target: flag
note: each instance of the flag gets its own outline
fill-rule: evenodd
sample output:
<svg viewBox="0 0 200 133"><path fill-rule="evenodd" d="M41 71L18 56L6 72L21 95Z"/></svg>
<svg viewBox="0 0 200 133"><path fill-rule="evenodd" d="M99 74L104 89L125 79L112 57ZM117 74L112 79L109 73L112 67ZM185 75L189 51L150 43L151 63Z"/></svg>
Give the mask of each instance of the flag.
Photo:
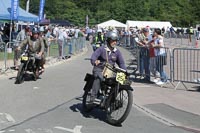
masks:
<svg viewBox="0 0 200 133"><path fill-rule="evenodd" d="M17 0L11 0L11 20L17 20L18 19L19 11L19 1Z"/></svg>
<svg viewBox="0 0 200 133"><path fill-rule="evenodd" d="M45 0L40 0L40 4L39 13L39 21L41 21L44 17L43 13L44 15L44 10Z"/></svg>

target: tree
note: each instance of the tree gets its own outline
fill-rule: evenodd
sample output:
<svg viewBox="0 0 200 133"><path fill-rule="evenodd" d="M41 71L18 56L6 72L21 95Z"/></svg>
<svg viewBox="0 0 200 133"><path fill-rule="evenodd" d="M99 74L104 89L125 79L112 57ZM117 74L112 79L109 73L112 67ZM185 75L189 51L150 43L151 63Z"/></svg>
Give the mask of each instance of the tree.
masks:
<svg viewBox="0 0 200 133"><path fill-rule="evenodd" d="M124 23L128 20L141 20L146 21L150 20L159 21L168 21L172 22L172 25L179 26L184 26L195 25L196 23L200 23L200 14L198 6L200 5L200 0L114 0L110 1L104 0L46 0L45 5L44 11L47 17L51 19L60 19L67 20L77 25L84 26L86 14L89 16L89 25L95 25L101 22L108 21L106 20L114 19ZM39 7L39 0L30 0L30 7L29 11L34 14L38 15ZM20 0L20 4L25 10L26 4L26 0Z"/></svg>

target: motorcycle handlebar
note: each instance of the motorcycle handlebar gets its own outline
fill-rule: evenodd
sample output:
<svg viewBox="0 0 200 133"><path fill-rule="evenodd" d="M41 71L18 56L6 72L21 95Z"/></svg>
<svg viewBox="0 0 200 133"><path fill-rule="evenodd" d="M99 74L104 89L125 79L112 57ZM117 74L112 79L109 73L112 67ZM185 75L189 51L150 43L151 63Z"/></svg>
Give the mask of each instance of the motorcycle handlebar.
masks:
<svg viewBox="0 0 200 133"><path fill-rule="evenodd" d="M115 71L122 72L126 74L127 76L131 75L127 72L127 70L117 67L113 66L113 68ZM107 62L100 62L99 65L101 65L105 67Z"/></svg>

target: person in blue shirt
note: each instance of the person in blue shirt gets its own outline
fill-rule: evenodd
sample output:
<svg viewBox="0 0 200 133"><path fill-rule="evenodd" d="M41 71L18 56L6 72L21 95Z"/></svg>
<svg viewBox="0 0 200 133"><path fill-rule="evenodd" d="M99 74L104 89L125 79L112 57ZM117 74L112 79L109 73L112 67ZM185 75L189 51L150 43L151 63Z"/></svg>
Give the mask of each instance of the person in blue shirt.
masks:
<svg viewBox="0 0 200 133"><path fill-rule="evenodd" d="M97 96L98 90L99 90L101 86L100 85L101 81L104 79L103 76L102 71L103 73L104 65L102 65L106 62L112 65L114 65L116 64L121 68L126 70L125 62L122 55L120 51L115 47L119 38L119 37L117 33L118 32L110 31L106 34L106 41L107 45L104 45L99 48L95 51L93 53L91 57L91 63L94 67L93 68L93 74L95 78L94 82L93 83L91 94L91 100L94 101Z"/></svg>

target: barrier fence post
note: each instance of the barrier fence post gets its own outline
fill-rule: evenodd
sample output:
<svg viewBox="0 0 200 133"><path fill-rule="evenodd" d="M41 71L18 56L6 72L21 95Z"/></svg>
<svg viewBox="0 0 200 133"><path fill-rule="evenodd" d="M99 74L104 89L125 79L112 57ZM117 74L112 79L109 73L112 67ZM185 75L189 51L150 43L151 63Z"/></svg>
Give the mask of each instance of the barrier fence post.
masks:
<svg viewBox="0 0 200 133"><path fill-rule="evenodd" d="M196 38L195 47L198 48L198 40Z"/></svg>
<svg viewBox="0 0 200 133"><path fill-rule="evenodd" d="M4 66L5 64L4 69L5 71L7 67L7 47L8 43L6 44L5 45L4 58Z"/></svg>
<svg viewBox="0 0 200 133"><path fill-rule="evenodd" d="M72 48L71 39L69 39L68 41L69 51L70 56L72 53Z"/></svg>

